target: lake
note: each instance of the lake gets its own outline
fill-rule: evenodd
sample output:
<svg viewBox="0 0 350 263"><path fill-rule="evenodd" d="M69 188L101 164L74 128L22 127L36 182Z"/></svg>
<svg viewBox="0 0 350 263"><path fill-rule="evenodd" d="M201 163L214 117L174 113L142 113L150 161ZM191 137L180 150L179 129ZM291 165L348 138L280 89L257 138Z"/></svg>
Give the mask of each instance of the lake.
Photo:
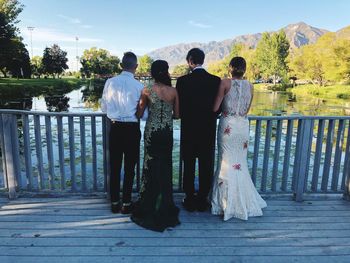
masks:
<svg viewBox="0 0 350 263"><path fill-rule="evenodd" d="M19 95L14 87L14 90L6 93L0 91L1 98L0 101L0 108L5 108L24 109L38 111L67 111L71 112L92 111L100 111L99 99L101 98L104 81L97 80L95 81L89 81L84 85L79 86L69 89L65 89L47 92L36 89L35 94L19 92ZM291 93L285 92L269 92L255 91L250 115L265 116L305 115L318 116L324 115L339 116L350 115L350 101L341 99L329 100L315 98L296 96Z"/></svg>

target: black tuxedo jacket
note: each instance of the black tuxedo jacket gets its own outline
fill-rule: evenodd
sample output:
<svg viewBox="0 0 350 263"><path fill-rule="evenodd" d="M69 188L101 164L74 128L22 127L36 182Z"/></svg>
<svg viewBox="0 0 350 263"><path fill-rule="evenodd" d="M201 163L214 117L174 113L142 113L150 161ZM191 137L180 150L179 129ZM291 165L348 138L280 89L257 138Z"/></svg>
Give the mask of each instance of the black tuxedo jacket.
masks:
<svg viewBox="0 0 350 263"><path fill-rule="evenodd" d="M191 144L201 144L205 143L210 145L215 144L217 113L212 112L215 100L219 87L221 81L219 77L209 74L205 69L195 69L192 73L181 77L177 81L176 88L178 92L179 98L181 125L181 141L184 146Z"/></svg>

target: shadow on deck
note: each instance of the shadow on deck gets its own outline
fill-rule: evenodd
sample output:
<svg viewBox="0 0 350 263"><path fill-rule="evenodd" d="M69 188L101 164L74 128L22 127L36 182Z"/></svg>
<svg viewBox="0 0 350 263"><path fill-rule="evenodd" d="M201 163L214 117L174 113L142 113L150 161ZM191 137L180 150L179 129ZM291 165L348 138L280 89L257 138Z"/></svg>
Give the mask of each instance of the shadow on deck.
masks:
<svg viewBox="0 0 350 263"><path fill-rule="evenodd" d="M0 198L0 263L19 262L66 262L100 262L248 262L350 262L350 203L341 199L340 195L330 196L305 196L305 202L297 203L289 197L266 197L268 206L264 211L264 216L243 221L236 219L223 222L220 217L210 215L209 213L191 213L181 210L180 218L182 223L179 227L160 233L145 230L132 223L128 216L111 214L108 200L102 197L92 197L22 198L11 201L6 198ZM176 200L179 205L182 195L176 195Z"/></svg>

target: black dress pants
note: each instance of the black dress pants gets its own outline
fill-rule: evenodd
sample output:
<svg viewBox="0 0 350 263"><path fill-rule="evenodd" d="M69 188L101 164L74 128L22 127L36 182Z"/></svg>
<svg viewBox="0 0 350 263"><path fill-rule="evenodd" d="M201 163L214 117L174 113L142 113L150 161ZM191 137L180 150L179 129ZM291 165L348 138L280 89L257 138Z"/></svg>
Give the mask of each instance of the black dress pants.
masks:
<svg viewBox="0 0 350 263"><path fill-rule="evenodd" d="M131 197L133 185L133 181L135 176L135 167L139 158L140 138L141 138L140 125L136 122L116 122L112 121L109 136L110 165L110 186L111 202L120 202L120 182L122 162L124 156L124 170L123 191L122 202L127 203L131 202Z"/></svg>
<svg viewBox="0 0 350 263"><path fill-rule="evenodd" d="M200 131L205 131L205 134L196 133L197 129L194 127L182 127L182 139L181 146L182 156L184 163L183 186L186 197L193 198L195 194L195 187L194 183L195 177L195 162L198 157L199 179L199 187L197 196L199 200L207 200L211 188L214 171L215 146L216 130L216 119L207 123L206 127L199 128Z"/></svg>
<svg viewBox="0 0 350 263"><path fill-rule="evenodd" d="M184 163L184 174L183 181L184 191L187 197L190 198L194 197L195 191L194 183L195 175L195 167L196 157L198 158L199 174L199 184L198 199L204 200L207 198L211 188L212 181L214 169L214 148L208 147L205 149L201 149L201 145L187 145L184 147L188 152L192 152L192 154L185 154L183 159Z"/></svg>

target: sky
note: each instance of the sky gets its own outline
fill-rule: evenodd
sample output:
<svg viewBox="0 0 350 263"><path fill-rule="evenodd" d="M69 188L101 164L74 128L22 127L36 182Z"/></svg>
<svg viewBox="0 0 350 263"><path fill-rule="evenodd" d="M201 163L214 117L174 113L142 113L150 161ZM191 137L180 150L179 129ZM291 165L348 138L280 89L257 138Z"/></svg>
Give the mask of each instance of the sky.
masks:
<svg viewBox="0 0 350 263"><path fill-rule="evenodd" d="M143 55L155 49L170 45L181 43L219 41L245 34L251 34L260 32L277 30L289 24L304 22L312 26L332 31L336 31L350 24L350 0L250 0L176 0L170 1L164 0L33 0L19 0L25 7L19 18L20 22L18 26L31 55L30 31L26 28L33 27L32 36L33 55L42 55L44 48L56 44L68 53L70 70L76 70L76 55L81 56L83 50L92 47L103 48L120 57L126 51L132 51L139 55Z"/></svg>

